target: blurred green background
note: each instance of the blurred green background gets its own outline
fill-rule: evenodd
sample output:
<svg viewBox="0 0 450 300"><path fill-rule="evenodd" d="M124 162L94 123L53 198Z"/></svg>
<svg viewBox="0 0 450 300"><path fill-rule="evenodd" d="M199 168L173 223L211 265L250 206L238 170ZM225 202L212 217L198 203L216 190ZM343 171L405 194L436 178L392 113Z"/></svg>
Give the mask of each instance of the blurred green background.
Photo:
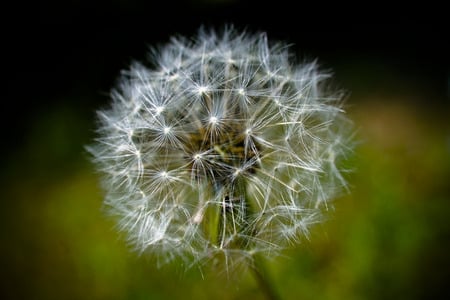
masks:
<svg viewBox="0 0 450 300"><path fill-rule="evenodd" d="M185 272L182 266L175 264L157 268L151 257L140 257L129 251L113 228L114 223L101 212L102 195L96 174L83 147L93 139L95 126L95 110L108 103L108 93L120 73L133 59L145 61L147 46L166 42L173 33L192 35L200 25L231 23L254 30L267 30L270 40L282 39L293 44L293 50L302 58L316 58L325 67L334 70L334 83L348 90L347 112L354 121L359 143L352 158L353 173L349 177L352 191L336 200L328 221L313 228L311 238L268 264L274 287L283 299L446 299L450 294L447 284L450 272L450 105L449 94L448 33L441 24L418 24L392 16L358 14L358 21L352 14L321 17L318 23L315 14L296 15L283 0L257 13L252 5L233 1L205 1L165 2L157 6L136 1L70 2L46 2L25 13L18 7L18 21L10 25L17 30L6 33L6 94L2 110L1 185L1 299L264 299L264 295L250 274L225 277L206 270L202 273L195 269ZM347 25L340 21L348 17L354 22Z"/></svg>

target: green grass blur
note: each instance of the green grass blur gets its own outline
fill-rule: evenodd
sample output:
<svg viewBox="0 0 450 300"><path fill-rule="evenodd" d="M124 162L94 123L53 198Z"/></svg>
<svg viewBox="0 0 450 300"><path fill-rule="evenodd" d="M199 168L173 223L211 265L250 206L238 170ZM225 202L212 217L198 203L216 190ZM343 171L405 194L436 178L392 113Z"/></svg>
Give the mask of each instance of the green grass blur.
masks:
<svg viewBox="0 0 450 300"><path fill-rule="evenodd" d="M356 90L348 99L348 114L355 122L359 143L352 158L353 173L349 175L350 192L335 201L328 221L315 227L309 240L285 252L285 256L269 261L268 268L275 288L283 299L351 300L370 299L443 299L449 268L450 210L450 127L446 107L424 108L421 101L428 93L404 82L401 92L366 93L363 74L358 73L344 77L346 88ZM62 104L46 110L31 122L23 143L4 160L1 175L2 193L1 212L2 299L264 299L264 295L250 274L229 274L229 278L206 270L202 273L195 269L185 272L182 265L173 264L158 268L151 257L139 257L129 250L113 228L114 223L102 213L102 194L98 184L98 177L82 147L93 137L94 120L83 110Z"/></svg>

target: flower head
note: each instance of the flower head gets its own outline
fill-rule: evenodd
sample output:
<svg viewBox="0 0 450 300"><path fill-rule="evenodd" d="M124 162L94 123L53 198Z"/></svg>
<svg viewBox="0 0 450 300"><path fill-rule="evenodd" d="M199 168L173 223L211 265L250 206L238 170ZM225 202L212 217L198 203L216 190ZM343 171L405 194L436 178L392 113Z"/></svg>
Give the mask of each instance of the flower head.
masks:
<svg viewBox="0 0 450 300"><path fill-rule="evenodd" d="M347 122L340 105L342 94L326 90L325 84L330 75L319 70L315 62L292 64L289 49L280 43L269 45L265 34L252 35L229 28L222 33L200 31L195 40L175 38L167 45L153 52L152 60L155 65L152 69L136 63L122 78L119 88L113 91L111 108L98 112L100 121L96 143L89 148L99 169L103 172L106 205L113 214L117 215L120 229L126 232L129 241L139 252L152 252L168 260L178 257L195 262L222 254L228 261L251 259L252 255L259 252L274 253L308 235L310 226L319 221L324 207L346 184L338 163L347 150L348 132L344 129Z"/></svg>

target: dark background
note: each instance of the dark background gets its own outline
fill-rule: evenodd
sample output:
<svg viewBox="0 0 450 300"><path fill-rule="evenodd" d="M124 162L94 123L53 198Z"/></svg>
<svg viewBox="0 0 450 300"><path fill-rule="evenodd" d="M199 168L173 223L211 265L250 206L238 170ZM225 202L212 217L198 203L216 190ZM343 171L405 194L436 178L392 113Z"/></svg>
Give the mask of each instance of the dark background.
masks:
<svg viewBox="0 0 450 300"><path fill-rule="evenodd" d="M21 134L35 115L53 105L62 105L61 100L87 113L95 107L108 101L106 97L122 69L127 68L132 60L145 61L148 47L167 42L173 34L192 36L200 26L220 28L225 24L233 24L238 28L267 32L270 39L281 40L294 45L293 49L300 58L317 59L321 65L335 71L337 81L353 92L353 100L358 101L359 91L366 93L402 93L412 85L424 92L420 105L426 106L449 105L449 63L448 28L443 8L433 4L421 5L386 5L381 2L365 4L365 7L353 5L330 6L326 3L279 1L196 0L184 1L128 1L122 0L102 1L43 1L38 4L17 3L13 9L3 12L9 21L3 29L4 36L6 91L4 104L10 106L6 125L11 129L5 132L13 143L20 142Z"/></svg>
<svg viewBox="0 0 450 300"><path fill-rule="evenodd" d="M312 233L312 239L286 253L287 258L269 264L275 287L285 299L443 299L448 296L450 224L450 93L449 36L447 10L431 3L411 4L395 6L378 2L353 5L280 1L271 2L222 0L212 1L42 1L38 3L17 2L3 10L1 45L3 85L1 106L0 189L0 249L2 273L0 299L265 299L254 281L248 276L238 281L225 281L209 274L183 273L176 265L158 269L151 260L130 253L101 211L102 194L98 186L98 178L83 147L94 138L95 111L109 102L108 92L115 86L120 74L133 60L145 61L149 47L167 42L174 33L193 37L200 26L220 28L226 23L250 31L266 31L270 40L288 42L299 59L317 59L321 66L334 72L333 83L349 91L347 102L349 115L355 122L361 142L356 151L354 161L356 173L350 179L352 192L337 201L333 218Z"/></svg>

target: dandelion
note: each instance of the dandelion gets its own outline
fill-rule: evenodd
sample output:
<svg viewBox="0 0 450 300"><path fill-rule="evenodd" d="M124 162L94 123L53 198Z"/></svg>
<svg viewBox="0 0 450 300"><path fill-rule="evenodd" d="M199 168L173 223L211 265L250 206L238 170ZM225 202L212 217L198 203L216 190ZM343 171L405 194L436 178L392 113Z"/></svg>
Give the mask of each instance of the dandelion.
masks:
<svg viewBox="0 0 450 300"><path fill-rule="evenodd" d="M349 149L348 121L342 109L342 93L328 90L326 84L331 75L320 70L315 62L293 63L289 48L281 43L269 43L265 34L241 33L230 27L221 33L200 30L195 39L173 38L169 44L153 51L151 55L152 69L136 62L122 77L118 88L113 91L111 107L99 112L98 136L94 144L88 147L98 168L102 172L105 195L104 203L110 212L117 216L119 228L139 253L151 252L164 263L180 257L189 265L221 258L227 267L242 262L251 264L258 253L273 257L283 249L308 237L312 225L323 220L322 216L331 201L346 185L340 162Z"/></svg>

